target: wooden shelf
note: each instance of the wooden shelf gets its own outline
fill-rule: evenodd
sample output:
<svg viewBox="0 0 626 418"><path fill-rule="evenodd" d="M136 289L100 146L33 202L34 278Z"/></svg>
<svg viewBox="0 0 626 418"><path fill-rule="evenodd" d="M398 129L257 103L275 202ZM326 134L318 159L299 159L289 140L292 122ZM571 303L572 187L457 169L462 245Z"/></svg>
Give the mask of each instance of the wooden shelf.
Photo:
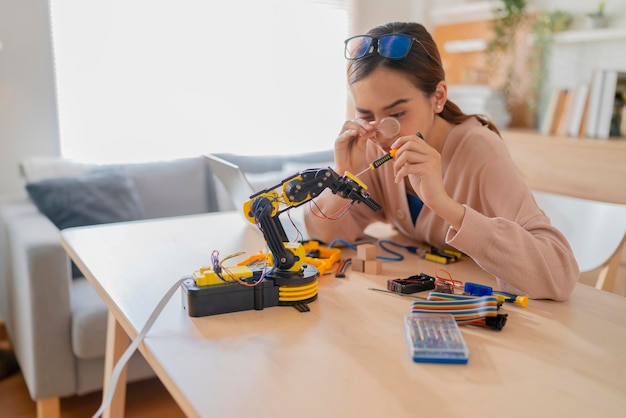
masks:
<svg viewBox="0 0 626 418"><path fill-rule="evenodd" d="M554 36L554 42L560 44L590 43L599 42L616 41L626 39L626 28L600 28L602 29L572 30L566 31L559 33Z"/></svg>
<svg viewBox="0 0 626 418"><path fill-rule="evenodd" d="M581 198L615 203L626 204L626 138L614 138L606 140L552 136L542 135L535 131L521 130L503 130L501 134L511 153L512 158L524 176L529 185L533 189Z"/></svg>

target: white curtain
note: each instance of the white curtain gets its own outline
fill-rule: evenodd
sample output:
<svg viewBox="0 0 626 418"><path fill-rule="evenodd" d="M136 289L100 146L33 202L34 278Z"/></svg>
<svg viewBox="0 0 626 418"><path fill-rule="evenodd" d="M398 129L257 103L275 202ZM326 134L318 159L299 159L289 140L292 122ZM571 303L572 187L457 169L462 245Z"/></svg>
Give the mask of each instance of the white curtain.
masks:
<svg viewBox="0 0 626 418"><path fill-rule="evenodd" d="M51 15L62 153L64 157L93 162L119 162L167 159L213 152L233 152L252 155L271 154L289 154L331 148L345 116L346 95L343 41L348 33L350 0L248 0L228 1L192 0L51 0Z"/></svg>

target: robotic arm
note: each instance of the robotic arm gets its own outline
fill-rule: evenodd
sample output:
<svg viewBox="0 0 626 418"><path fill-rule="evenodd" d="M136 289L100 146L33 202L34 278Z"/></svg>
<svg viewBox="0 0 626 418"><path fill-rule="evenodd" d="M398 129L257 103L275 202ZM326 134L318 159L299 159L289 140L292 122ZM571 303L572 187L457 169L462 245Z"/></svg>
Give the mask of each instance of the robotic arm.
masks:
<svg viewBox="0 0 626 418"><path fill-rule="evenodd" d="M301 268L302 252L298 243L289 243L279 219L280 214L310 201L318 196L323 191L328 188L335 194L357 203L363 203L375 212L382 208L367 192L367 186L347 171L343 177L330 168L322 169L307 169L283 180L277 184L254 194L244 205L244 214L249 221L256 224L262 232L274 259L274 268L280 272L291 272L296 274ZM275 189L281 189L280 193Z"/></svg>
<svg viewBox="0 0 626 418"><path fill-rule="evenodd" d="M347 172L343 177L330 168L320 168L301 171L273 186L255 193L244 204L243 211L249 222L256 224L262 232L273 259L273 268L269 271L248 266L237 266L226 269L218 265L211 268L201 268L183 282L183 306L191 316L202 316L253 309L259 310L271 306L292 306L303 312L308 310L308 303L317 299L319 270L312 263L305 263L306 253L305 246L299 242L290 242L280 222L279 216L283 213L312 200L327 188L336 194L359 204L363 203L375 212L382 208L366 191L367 187L353 175Z"/></svg>

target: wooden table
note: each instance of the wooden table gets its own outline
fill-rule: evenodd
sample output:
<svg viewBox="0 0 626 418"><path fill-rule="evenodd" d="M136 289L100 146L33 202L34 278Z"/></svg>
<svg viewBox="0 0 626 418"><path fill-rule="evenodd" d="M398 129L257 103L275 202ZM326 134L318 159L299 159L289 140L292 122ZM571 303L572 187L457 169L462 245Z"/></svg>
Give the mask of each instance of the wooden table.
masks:
<svg viewBox="0 0 626 418"><path fill-rule="evenodd" d="M369 287L385 288L386 280L422 272L432 275L442 266L407 253L404 262L384 262L380 276L352 272L343 280L330 275L320 277L319 299L310 304L311 312L301 313L290 307L276 307L191 319L182 307L180 291L170 300L139 349L186 414L191 417L385 417L594 416L623 416L626 404L626 298L579 284L568 302L533 301L525 308L507 304L500 310L509 314L507 326L500 332L480 327L461 327L471 353L468 365L418 364L411 360L403 326L403 314L410 310L410 299L373 291ZM218 249L222 257L244 249L253 254L264 248L262 237L235 212L71 229L62 232L63 245L109 307L111 315L107 353L108 368L128 341L121 337L126 334L134 338L166 291L181 277L208 263L211 250ZM455 279L495 285L494 281L468 258L445 267ZM122 416L125 386L121 384L111 410L112 416Z"/></svg>

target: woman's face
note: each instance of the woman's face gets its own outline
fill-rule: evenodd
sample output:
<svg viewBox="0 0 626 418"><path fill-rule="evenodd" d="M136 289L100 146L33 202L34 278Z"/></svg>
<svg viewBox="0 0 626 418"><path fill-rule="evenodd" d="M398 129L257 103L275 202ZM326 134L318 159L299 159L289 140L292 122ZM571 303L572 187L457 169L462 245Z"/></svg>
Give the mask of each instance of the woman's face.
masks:
<svg viewBox="0 0 626 418"><path fill-rule="evenodd" d="M422 91L415 87L402 73L383 67L379 67L368 76L354 83L350 87L356 110L357 117L370 121L380 122L385 117L396 117L401 125L400 132L394 138L386 138L380 135L376 138L379 145L387 152L395 140L401 136L414 135L418 132L422 132L426 136L433 124L435 112L435 97L427 98Z"/></svg>

